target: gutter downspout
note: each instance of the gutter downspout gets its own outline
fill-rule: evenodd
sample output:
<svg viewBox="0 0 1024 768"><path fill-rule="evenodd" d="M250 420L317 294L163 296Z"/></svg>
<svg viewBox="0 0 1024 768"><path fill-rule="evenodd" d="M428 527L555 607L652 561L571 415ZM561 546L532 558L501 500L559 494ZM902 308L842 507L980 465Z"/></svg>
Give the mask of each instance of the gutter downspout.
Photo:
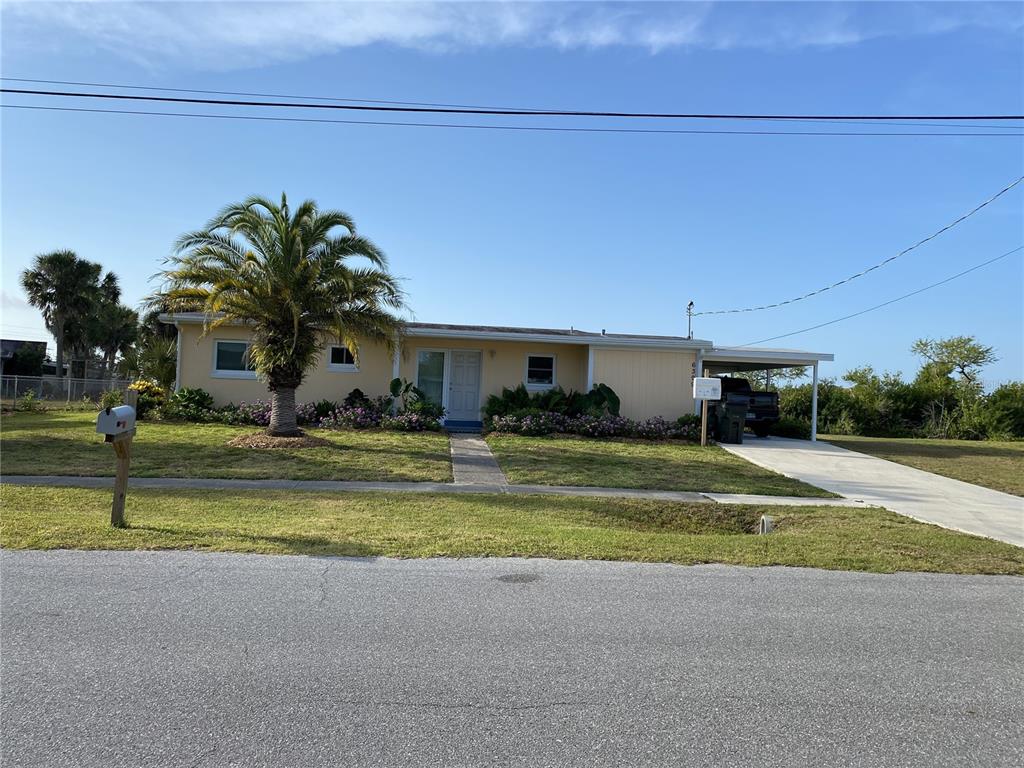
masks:
<svg viewBox="0 0 1024 768"><path fill-rule="evenodd" d="M394 343L394 349L392 357L392 379L400 378L401 339L400 337L396 337ZM397 400L392 400L391 411L393 415L397 413L398 405Z"/></svg>
<svg viewBox="0 0 1024 768"><path fill-rule="evenodd" d="M174 390L178 391L181 386L182 347L182 332L180 324L175 323L175 327L177 332L176 341L176 368Z"/></svg>

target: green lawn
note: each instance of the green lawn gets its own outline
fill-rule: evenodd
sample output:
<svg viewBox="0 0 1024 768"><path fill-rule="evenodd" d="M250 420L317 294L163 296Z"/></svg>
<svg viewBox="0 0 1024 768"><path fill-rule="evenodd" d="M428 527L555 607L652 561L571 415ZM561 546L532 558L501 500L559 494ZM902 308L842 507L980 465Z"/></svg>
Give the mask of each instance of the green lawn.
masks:
<svg viewBox="0 0 1024 768"><path fill-rule="evenodd" d="M258 478L448 482L452 479L447 435L436 433L309 430L331 442L332 446L300 449L258 450L230 447L226 442L239 435L258 432L258 428L208 424L188 424L148 421L139 424L132 451L131 475L142 477ZM0 422L0 469L4 474L106 476L114 474L114 452L95 431L95 412L48 411L41 413L5 413Z"/></svg>
<svg viewBox="0 0 1024 768"><path fill-rule="evenodd" d="M864 453L963 481L1024 497L1024 442L977 441L843 436L822 436L824 440L843 448Z"/></svg>
<svg viewBox="0 0 1024 768"><path fill-rule="evenodd" d="M0 546L13 549L178 549L286 554L415 557L518 556L658 562L804 566L846 570L1024 574L1024 548L953 532L875 509L757 507L620 499L531 496L388 493L325 494L284 492L132 490L127 497L128 529L109 528L109 490L0 486L4 510L0 531ZM775 515L778 529L767 537L751 534L761 513Z"/></svg>
<svg viewBox="0 0 1024 768"><path fill-rule="evenodd" d="M623 440L603 440L583 438L560 438L489 435L486 440L510 482L524 484L587 486L818 497L832 497L831 493L758 467L715 446L702 447L690 443Z"/></svg>

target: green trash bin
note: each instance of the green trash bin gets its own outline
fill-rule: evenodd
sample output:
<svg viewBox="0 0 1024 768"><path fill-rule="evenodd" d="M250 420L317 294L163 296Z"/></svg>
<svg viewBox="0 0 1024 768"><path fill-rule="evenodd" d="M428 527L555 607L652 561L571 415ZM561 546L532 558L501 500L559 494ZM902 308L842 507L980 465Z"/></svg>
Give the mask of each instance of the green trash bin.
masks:
<svg viewBox="0 0 1024 768"><path fill-rule="evenodd" d="M729 397L726 401L718 404L716 411L718 418L718 426L717 433L719 442L737 444L742 444L747 410L747 399Z"/></svg>

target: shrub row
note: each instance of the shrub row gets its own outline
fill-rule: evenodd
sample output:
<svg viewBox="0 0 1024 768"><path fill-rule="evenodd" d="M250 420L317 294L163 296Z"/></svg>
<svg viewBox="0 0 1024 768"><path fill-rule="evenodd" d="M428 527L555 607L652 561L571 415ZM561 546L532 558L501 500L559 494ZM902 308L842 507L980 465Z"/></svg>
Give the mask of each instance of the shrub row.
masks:
<svg viewBox="0 0 1024 768"><path fill-rule="evenodd" d="M560 387L531 393L522 383L514 388L503 388L502 394L489 396L483 409L484 420L514 415L525 410L554 413L566 416L579 416L584 415L599 416L604 415L619 416L620 399L608 385L598 383L591 391L585 393L572 390L566 392Z"/></svg>
<svg viewBox="0 0 1024 768"><path fill-rule="evenodd" d="M417 400L408 403L405 409L396 414L391 413L393 399L385 396L370 399L358 390L354 390L341 404L328 400L312 403L296 403L297 424L331 428L365 429L378 428L402 431L441 430L439 409L425 401ZM199 388L182 388L173 394L159 410L161 417L170 420L237 425L269 426L273 404L268 400L256 400L216 408L211 394Z"/></svg>
<svg viewBox="0 0 1024 768"><path fill-rule="evenodd" d="M586 414L574 416L548 411L525 410L505 416L496 416L485 420L485 428L489 431L512 434L537 436L557 434L571 434L589 437L605 438L610 437L630 437L656 440L671 439L698 441L700 436L700 418L694 415L687 414L671 422L659 417L638 421L619 416L607 415L597 416Z"/></svg>

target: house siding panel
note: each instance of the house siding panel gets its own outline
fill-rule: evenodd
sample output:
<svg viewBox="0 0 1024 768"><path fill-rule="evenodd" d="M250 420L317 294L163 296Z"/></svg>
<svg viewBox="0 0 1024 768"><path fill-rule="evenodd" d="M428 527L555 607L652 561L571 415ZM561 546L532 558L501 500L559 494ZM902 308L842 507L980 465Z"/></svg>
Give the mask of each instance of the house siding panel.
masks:
<svg viewBox="0 0 1024 768"><path fill-rule="evenodd" d="M270 398L265 382L254 379L222 378L213 375L214 344L216 340L248 340L251 335L246 328L224 326L203 337L201 326L181 324L180 328L181 340L180 387L201 387L211 394L218 405ZM323 399L341 401L353 388L360 388L368 397L387 393L392 374L392 359L385 346L377 343L363 343L360 348L359 370L355 372L341 372L328 369L329 355L325 349L297 392L298 402L313 402Z"/></svg>
<svg viewBox="0 0 1024 768"><path fill-rule="evenodd" d="M672 420L684 414L693 412L692 376L695 353L687 351L664 351L628 349L594 349L594 382L608 384L621 399L621 415L635 419L644 419L659 416Z"/></svg>

